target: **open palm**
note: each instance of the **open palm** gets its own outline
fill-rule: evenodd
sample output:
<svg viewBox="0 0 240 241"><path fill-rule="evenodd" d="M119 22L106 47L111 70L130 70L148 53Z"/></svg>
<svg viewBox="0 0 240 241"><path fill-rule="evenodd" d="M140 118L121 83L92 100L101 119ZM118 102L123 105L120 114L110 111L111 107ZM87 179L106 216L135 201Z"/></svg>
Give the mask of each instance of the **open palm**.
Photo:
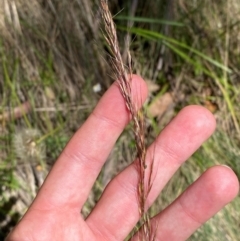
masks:
<svg viewBox="0 0 240 241"><path fill-rule="evenodd" d="M112 180L106 188L101 198L86 220L82 218L80 212L101 169L117 139L129 121L129 115L125 107L124 101L119 91L116 82L104 95L93 112L88 119L72 138L53 167L32 205L19 223L6 239L8 241L93 241L121 241L125 238L136 224L139 218L137 194L138 173L134 162ZM184 241L199 227L237 195L239 187L238 179L230 168L223 166L215 166L208 170L179 197L168 207L152 219L152 225L157 224L156 240ZM147 162L151 162L154 151L154 168L153 173L154 179L153 186L148 198L148 204L151 205L169 180L185 160L211 135L215 128L215 120L211 113L202 107L198 106L188 106L181 111L161 133L148 149ZM140 77L133 75L132 94L137 106L141 104L139 100L145 99L147 94L146 86ZM140 234L136 234L132 240L138 240Z"/></svg>

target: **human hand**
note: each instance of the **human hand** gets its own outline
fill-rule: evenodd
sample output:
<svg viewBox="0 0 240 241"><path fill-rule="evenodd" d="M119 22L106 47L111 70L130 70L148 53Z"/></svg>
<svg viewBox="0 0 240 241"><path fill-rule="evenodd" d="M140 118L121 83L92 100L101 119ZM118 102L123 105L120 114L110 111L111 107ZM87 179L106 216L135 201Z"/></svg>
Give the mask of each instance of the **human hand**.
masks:
<svg viewBox="0 0 240 241"><path fill-rule="evenodd" d="M137 193L138 174L134 162L114 178L106 188L101 198L94 209L85 221L79 212L83 206L98 175L117 139L129 121L129 116L123 99L115 82L102 98L93 112L88 119L72 138L53 167L33 203L23 218L5 240L10 241L66 241L123 240L137 223L139 216ZM185 240L199 227L235 197L239 189L238 179L230 168L223 166L215 166L208 170L168 207L152 219L152 223L157 223L156 240L163 240L180 241ZM215 119L209 111L199 106L188 106L181 111L161 133L149 148L147 156L147 163L151 162L154 153L153 185L148 197L148 204L151 205L166 184L185 160L190 157L213 132L215 128ZM147 92L145 84L139 76L133 76L132 91L133 99L139 107L140 101L146 98ZM135 236L132 240L137 241L139 237Z"/></svg>

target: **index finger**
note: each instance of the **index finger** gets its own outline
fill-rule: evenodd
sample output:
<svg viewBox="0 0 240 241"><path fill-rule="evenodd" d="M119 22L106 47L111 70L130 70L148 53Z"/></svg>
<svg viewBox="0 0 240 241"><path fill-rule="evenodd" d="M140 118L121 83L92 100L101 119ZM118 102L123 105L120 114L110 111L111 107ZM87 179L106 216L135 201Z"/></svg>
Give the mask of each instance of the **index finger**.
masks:
<svg viewBox="0 0 240 241"><path fill-rule="evenodd" d="M81 208L88 196L92 186L97 177L113 146L126 125L129 121L129 114L126 108L124 100L119 89L118 84L114 83L104 95L96 107L87 120L71 139L53 167L42 187L33 205L36 209L36 205L50 209L54 207L60 207ZM147 95L147 89L144 81L139 76L133 75L132 82L132 98L138 109Z"/></svg>

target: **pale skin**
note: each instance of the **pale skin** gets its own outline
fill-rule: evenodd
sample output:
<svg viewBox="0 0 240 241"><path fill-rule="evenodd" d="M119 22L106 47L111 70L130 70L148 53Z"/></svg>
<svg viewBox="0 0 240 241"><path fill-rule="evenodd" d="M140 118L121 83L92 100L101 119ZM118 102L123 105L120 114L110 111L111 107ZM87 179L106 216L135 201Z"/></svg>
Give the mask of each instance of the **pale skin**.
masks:
<svg viewBox="0 0 240 241"><path fill-rule="evenodd" d="M54 240L61 241L122 241L128 235L139 219L137 196L138 173L134 162L112 180L106 188L100 200L86 220L82 218L80 212L101 169L117 139L130 119L118 87L115 82L102 98L88 119L74 135L56 162L34 201L23 218L5 240L10 241L50 241ZM157 224L156 241L168 240L175 241L185 241L192 233L233 199L239 192L239 183L237 177L231 169L225 166L218 165L206 170L188 189L163 211L153 218L152 223ZM183 162L187 160L214 131L216 124L214 117L209 111L200 106L188 106L183 109L167 126L148 149L147 163L151 162L154 155L153 186L148 198L148 205L152 204L163 188ZM147 95L147 89L143 80L138 76L133 75L132 91L133 99L138 107ZM137 233L132 240L136 241L140 238Z"/></svg>

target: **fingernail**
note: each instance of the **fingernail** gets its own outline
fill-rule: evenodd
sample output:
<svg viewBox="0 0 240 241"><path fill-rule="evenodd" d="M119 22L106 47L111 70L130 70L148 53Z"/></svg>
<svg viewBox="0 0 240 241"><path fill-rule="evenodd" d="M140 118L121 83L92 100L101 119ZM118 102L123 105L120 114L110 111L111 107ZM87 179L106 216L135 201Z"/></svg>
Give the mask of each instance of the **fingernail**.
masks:
<svg viewBox="0 0 240 241"><path fill-rule="evenodd" d="M232 168L226 165L222 165L220 166L226 167L232 170Z"/></svg>

